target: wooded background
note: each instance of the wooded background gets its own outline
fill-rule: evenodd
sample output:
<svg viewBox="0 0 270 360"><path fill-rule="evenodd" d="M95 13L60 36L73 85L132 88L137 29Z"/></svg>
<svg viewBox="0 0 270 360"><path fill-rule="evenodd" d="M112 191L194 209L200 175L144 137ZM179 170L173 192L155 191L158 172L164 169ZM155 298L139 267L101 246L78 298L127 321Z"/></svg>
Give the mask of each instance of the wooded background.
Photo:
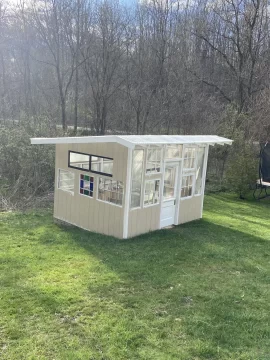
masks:
<svg viewBox="0 0 270 360"><path fill-rule="evenodd" d="M252 142L270 139L270 63L269 0L151 0L136 2L69 0L21 1L9 4L0 0L0 112L2 152L2 180L12 175L3 175L6 164L11 155L7 149L8 139L12 131L19 144L23 140L21 128L29 135L44 135L85 134L102 135L107 133L148 134L215 134ZM223 174L228 154L227 150L220 152L213 160L218 166L217 172ZM21 168L15 146L13 156ZM21 174L19 169L13 176L15 182Z"/></svg>

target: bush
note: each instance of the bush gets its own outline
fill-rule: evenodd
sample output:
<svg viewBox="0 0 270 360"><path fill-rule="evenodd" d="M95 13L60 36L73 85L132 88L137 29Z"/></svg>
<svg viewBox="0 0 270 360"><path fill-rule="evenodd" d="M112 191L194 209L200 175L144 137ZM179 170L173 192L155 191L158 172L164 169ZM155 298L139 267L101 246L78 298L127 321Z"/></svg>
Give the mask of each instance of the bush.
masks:
<svg viewBox="0 0 270 360"><path fill-rule="evenodd" d="M240 132L236 137L230 150L227 165L226 164L225 180L229 187L238 194L240 198L244 198L250 190L252 185L254 185L258 177L258 163L259 161L256 155L254 147L252 141L245 139L244 134Z"/></svg>
<svg viewBox="0 0 270 360"><path fill-rule="evenodd" d="M252 120L246 113L238 113L236 107L232 104L225 109L221 123L218 132L220 135L233 140L232 146L216 147L210 149L209 154L208 177L209 183L206 188L208 192L217 191L234 191L242 198L246 196L252 185L254 185L258 176L258 172L259 160L257 156L258 150L254 148L251 134L249 133L250 123Z"/></svg>
<svg viewBox="0 0 270 360"><path fill-rule="evenodd" d="M35 146L30 143L30 137L47 136L52 136L52 131L46 127L35 129L29 124L22 126L17 125L10 127L4 127L0 128L0 189L2 208L7 206L7 204L15 204L19 205L27 203L36 196L43 196L53 190L54 178L54 159L55 153L54 146L42 145ZM53 131L55 136L55 131Z"/></svg>

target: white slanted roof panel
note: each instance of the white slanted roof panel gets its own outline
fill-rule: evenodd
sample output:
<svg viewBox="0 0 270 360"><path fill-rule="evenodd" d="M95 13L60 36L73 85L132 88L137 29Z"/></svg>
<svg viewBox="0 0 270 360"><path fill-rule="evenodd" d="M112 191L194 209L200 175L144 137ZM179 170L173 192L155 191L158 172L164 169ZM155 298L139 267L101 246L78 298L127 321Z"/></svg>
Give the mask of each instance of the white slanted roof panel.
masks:
<svg viewBox="0 0 270 360"><path fill-rule="evenodd" d="M57 144L80 143L105 143L112 142L117 143L130 148L133 148L137 145L141 145L184 144L208 144L212 145L216 144L220 144L222 145L227 144L232 145L232 140L225 138L217 136L211 135L120 135L109 135L105 136L96 136L74 137L45 138L31 138L31 144Z"/></svg>
<svg viewBox="0 0 270 360"><path fill-rule="evenodd" d="M231 144L232 140L217 136L211 135L122 135L117 137L132 143L135 145L139 145L170 144L192 144L201 143L216 144L220 143L225 144Z"/></svg>
<svg viewBox="0 0 270 360"><path fill-rule="evenodd" d="M131 143L123 139L118 139L118 136L112 135L108 135L104 136L95 136L73 137L69 137L47 138L31 138L31 144L61 144L82 143L110 143L108 142L118 143L124 146L129 147L134 147Z"/></svg>

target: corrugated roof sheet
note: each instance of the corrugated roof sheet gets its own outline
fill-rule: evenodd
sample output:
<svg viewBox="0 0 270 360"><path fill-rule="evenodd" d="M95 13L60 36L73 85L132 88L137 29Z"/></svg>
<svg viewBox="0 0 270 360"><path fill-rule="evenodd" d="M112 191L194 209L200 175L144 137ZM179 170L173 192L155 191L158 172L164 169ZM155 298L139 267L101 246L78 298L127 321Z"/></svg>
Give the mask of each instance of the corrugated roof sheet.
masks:
<svg viewBox="0 0 270 360"><path fill-rule="evenodd" d="M105 136L96 136L74 137L43 138L31 138L31 144L57 144L80 143L98 143L115 142L130 148L133 148L137 145L181 144L208 144L212 145L217 144L232 144L232 140L225 138L217 136L211 135L109 135Z"/></svg>
<svg viewBox="0 0 270 360"><path fill-rule="evenodd" d="M210 135L122 135L118 137L132 143L136 145L147 144L175 144L196 143L226 143L231 144L233 141L222 137Z"/></svg>

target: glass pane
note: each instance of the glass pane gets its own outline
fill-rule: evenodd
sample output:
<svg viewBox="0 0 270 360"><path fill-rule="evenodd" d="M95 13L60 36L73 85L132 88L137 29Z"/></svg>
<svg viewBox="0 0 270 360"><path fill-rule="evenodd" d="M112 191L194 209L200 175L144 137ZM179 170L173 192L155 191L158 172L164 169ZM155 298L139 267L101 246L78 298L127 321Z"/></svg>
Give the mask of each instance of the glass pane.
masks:
<svg viewBox="0 0 270 360"><path fill-rule="evenodd" d="M81 153L70 152L69 155L69 165L73 167L80 168L84 169L89 170L89 165L90 155L81 154Z"/></svg>
<svg viewBox="0 0 270 360"><path fill-rule="evenodd" d="M205 152L205 148L201 147L198 149L197 158L197 164L196 177L195 194L201 194L202 186L202 181L203 169Z"/></svg>
<svg viewBox="0 0 270 360"><path fill-rule="evenodd" d="M101 178L99 179L98 198L103 201L120 205L122 205L123 199L123 183L119 181L109 179Z"/></svg>
<svg viewBox="0 0 270 360"><path fill-rule="evenodd" d="M180 158L182 155L182 145L168 145L166 146L165 157L167 159Z"/></svg>
<svg viewBox="0 0 270 360"><path fill-rule="evenodd" d="M112 174L113 168L113 161L108 159L103 159L103 166L102 171L103 173Z"/></svg>
<svg viewBox="0 0 270 360"><path fill-rule="evenodd" d="M98 172L110 175L112 175L113 167L113 160L102 157L95 156L91 156L91 171Z"/></svg>
<svg viewBox="0 0 270 360"><path fill-rule="evenodd" d="M149 148L147 151L147 158L146 169L146 173L159 173L161 169L161 148Z"/></svg>
<svg viewBox="0 0 270 360"><path fill-rule="evenodd" d="M181 197L184 198L182 197L192 196L193 180L193 175L189 175L187 176L183 176L182 182Z"/></svg>
<svg viewBox="0 0 270 360"><path fill-rule="evenodd" d="M164 179L163 198L166 199L173 198L175 195L175 190L176 172L177 168L176 166L172 166L166 165L165 170Z"/></svg>
<svg viewBox="0 0 270 360"><path fill-rule="evenodd" d="M59 169L58 182L58 188L65 191L69 191L73 192L74 190L74 173L66 170L63 170Z"/></svg>
<svg viewBox="0 0 270 360"><path fill-rule="evenodd" d="M130 207L133 208L138 207L140 206L141 194L142 179L143 169L144 154L144 150L134 150L133 153L132 174L132 179L131 198L131 202Z"/></svg>
<svg viewBox="0 0 270 360"><path fill-rule="evenodd" d="M160 188L160 180L147 180L145 184L145 185L144 204L147 205L156 204L154 203L159 203L160 193L159 186Z"/></svg>
<svg viewBox="0 0 270 360"><path fill-rule="evenodd" d="M185 148L184 159L184 169L193 169L195 166L195 160L196 148L194 147L187 147L189 148Z"/></svg>
<svg viewBox="0 0 270 360"><path fill-rule="evenodd" d="M84 181L84 189L88 189L89 191L90 187L90 182L88 181Z"/></svg>

